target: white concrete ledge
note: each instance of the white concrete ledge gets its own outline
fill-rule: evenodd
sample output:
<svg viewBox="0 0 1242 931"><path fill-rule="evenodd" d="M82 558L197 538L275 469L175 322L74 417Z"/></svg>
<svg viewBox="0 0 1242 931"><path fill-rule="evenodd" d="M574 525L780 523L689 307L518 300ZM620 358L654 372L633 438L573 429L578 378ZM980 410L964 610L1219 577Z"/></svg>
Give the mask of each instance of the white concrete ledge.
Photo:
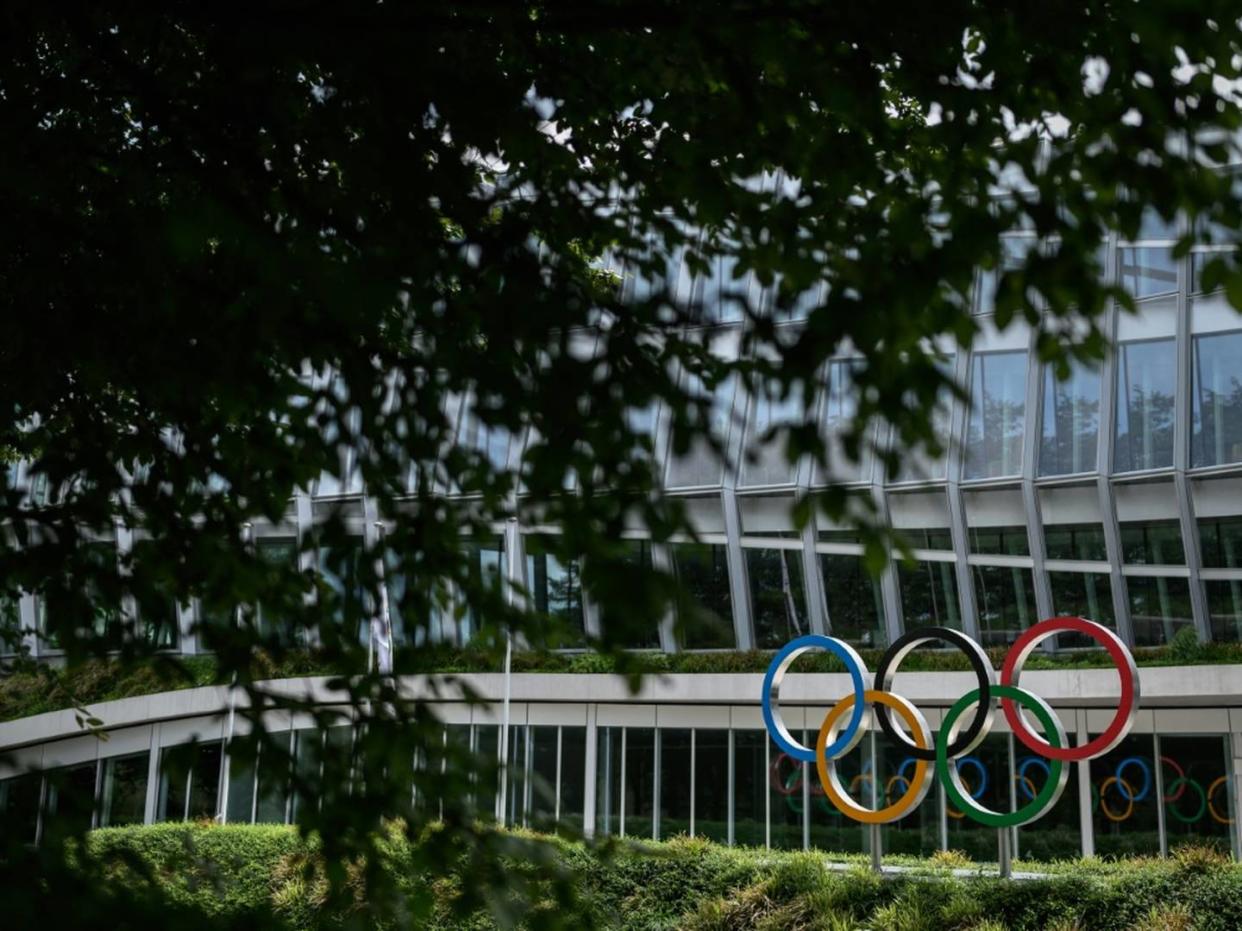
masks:
<svg viewBox="0 0 1242 931"><path fill-rule="evenodd" d="M512 701L526 703L577 703L759 706L762 674L678 674L646 676L635 694L622 677L611 674L523 673L512 676ZM1145 667L1139 670L1143 708L1242 708L1242 665ZM247 696L240 689L231 694L226 686L210 686L152 694L89 705L86 710L109 730L142 724L223 714L247 706ZM1110 669L1061 669L1027 671L1020 683L1056 706L1080 708L1113 707L1118 691L1117 673ZM401 677L400 688L405 696L430 701L460 701L468 689L490 703L503 700L503 675L496 673ZM0 750L9 750L83 735L78 712L70 709L0 723ZM976 685L970 672L900 672L894 684L901 694L922 706L944 708ZM843 674L794 674L787 677L781 691L783 703L826 708L851 690L849 675ZM302 677L261 683L267 694L322 705L342 704L346 693L327 687L333 677Z"/></svg>

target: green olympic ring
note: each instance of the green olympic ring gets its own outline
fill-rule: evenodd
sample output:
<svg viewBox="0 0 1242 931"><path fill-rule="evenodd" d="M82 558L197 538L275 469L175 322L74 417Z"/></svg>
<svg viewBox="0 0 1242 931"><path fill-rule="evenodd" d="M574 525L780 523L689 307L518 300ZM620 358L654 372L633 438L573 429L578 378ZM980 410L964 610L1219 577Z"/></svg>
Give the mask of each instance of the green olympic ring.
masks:
<svg viewBox="0 0 1242 931"><path fill-rule="evenodd" d="M955 761L950 761L947 751L954 734L954 726L963 713L980 699L980 689L974 689L961 697L945 715L936 744L936 770L950 802L973 820L988 826L997 828L1017 826L1036 820L1054 806L1066 786L1067 772L1061 759L1051 759L1049 776L1044 785L1029 803L1012 812L998 812L980 805L962 785ZM993 695L1009 699L1029 709L1038 721L1050 745L1054 748L1065 746L1066 742L1061 724L1044 701L1031 693L1012 685L995 685L990 688Z"/></svg>

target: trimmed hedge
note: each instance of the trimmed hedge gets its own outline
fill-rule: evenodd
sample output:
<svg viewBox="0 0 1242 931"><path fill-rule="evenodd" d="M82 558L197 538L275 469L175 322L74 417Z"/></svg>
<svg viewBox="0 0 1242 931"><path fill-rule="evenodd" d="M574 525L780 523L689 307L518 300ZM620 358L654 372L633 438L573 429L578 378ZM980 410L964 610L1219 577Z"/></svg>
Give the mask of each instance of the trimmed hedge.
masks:
<svg viewBox="0 0 1242 931"><path fill-rule="evenodd" d="M68 670L28 662L0 679L0 721L138 695L218 683L221 677L212 657L168 658L126 665L110 660L88 660ZM618 669L616 659L591 652L581 653L516 652L512 667L515 673L667 673L690 674L721 673L763 673L771 660L772 651L741 651L628 654L626 669ZM478 649L422 648L399 652L395 669L400 674L452 674L502 671L501 658ZM1184 630L1167 646L1133 650L1138 666L1242 664L1242 643L1198 643L1192 630ZM253 677L274 679L316 675L340 675L348 672L306 651L292 651L276 661L259 654L250 673ZM1027 662L1027 669L1080 668L1109 668L1113 661L1103 649L1059 654L1034 653ZM922 651L909 655L901 668L910 671L969 671L968 662L959 651ZM812 653L799 659L798 670L809 672L841 672L845 669L832 654ZM877 666L882 650L859 651L869 668ZM994 647L987 652L998 670L1007 650Z"/></svg>
<svg viewBox="0 0 1242 931"><path fill-rule="evenodd" d="M959 875L967 860L949 853L926 860L890 858L911 868L904 875L878 877L856 857L832 858L845 869L829 869L824 854L730 848L688 838L637 847L609 843L593 846L546 837L552 871L563 869L572 879L573 902L558 903L530 857L532 834L502 835L521 843L498 875L514 888L529 882L524 894L535 907L526 917L553 915L563 926L700 931L801 928L884 931L1134 931L1187 928L1220 931L1242 928L1242 868L1206 848L1182 848L1168 860L1082 861L1042 865L1046 878L1007 882L985 874ZM171 903L234 925L269 913L290 929L329 928L358 917L368 901L366 886L352 873L349 889L355 905L342 909L325 908L319 845L286 827L167 824L98 830L89 837L87 850L111 865L109 882L124 884L139 873L121 863L133 855L149 867ZM429 862L450 864L445 877L426 876L427 855L446 835L433 828L415 845L395 831L381 842L383 867L410 906L424 902L412 925L430 929L485 929L497 926L485 910L457 913L466 884L479 880L468 854Z"/></svg>

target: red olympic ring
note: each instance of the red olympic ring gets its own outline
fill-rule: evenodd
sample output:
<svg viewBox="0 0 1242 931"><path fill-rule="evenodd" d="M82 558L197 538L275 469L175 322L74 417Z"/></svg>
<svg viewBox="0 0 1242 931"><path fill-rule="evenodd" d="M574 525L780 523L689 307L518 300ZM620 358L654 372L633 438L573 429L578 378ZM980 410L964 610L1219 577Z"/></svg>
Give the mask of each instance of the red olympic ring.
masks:
<svg viewBox="0 0 1242 931"><path fill-rule="evenodd" d="M1099 642L1110 654L1121 678L1121 693L1116 714L1104 732L1083 746L1056 748L1030 731L1013 701L1001 698L1002 709L1015 737L1030 750L1046 758L1066 762L1077 762L1101 756L1118 745L1128 732L1138 708L1139 690L1137 671L1132 656L1113 632L1098 624L1079 617L1062 616L1048 619L1033 625L1020 636L1006 655L1001 675L1001 684L1016 687L1025 661L1039 642L1056 633L1070 631L1081 633Z"/></svg>
<svg viewBox="0 0 1242 931"><path fill-rule="evenodd" d="M1185 772L1180 764L1168 757L1163 755L1159 758L1159 762L1167 765L1176 772L1177 777L1173 782L1178 784L1178 789L1173 795L1166 794L1162 796L1164 802L1171 803L1178 801L1185 792L1187 785L1185 778Z"/></svg>

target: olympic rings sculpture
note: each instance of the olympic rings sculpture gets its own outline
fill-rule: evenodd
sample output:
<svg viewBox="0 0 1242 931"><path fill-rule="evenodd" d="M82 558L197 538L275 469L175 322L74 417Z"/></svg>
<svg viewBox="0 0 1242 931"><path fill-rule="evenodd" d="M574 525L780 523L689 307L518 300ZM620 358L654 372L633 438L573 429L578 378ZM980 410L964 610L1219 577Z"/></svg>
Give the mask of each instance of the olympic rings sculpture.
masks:
<svg viewBox="0 0 1242 931"><path fill-rule="evenodd" d="M815 765L824 799L849 818L864 824L890 823L906 816L924 800L935 774L939 775L949 801L961 814L989 827L1008 827L1030 823L1052 809L1064 791L1070 773L1064 763L1099 758L1119 745L1132 729L1140 701L1139 677L1132 654L1111 630L1080 617L1061 616L1044 620L1025 631L1007 652L999 680L981 645L961 632L939 626L912 630L896 640L880 658L872 689L867 687L868 670L856 650L837 638L812 634L793 639L774 656L763 681L761 700L765 726L782 754L775 759L770 776L777 792L790 798L801 782L801 766L782 778L779 765L786 759ZM1042 698L1018 686L1025 661L1046 638L1064 632L1083 634L1100 643L1112 658L1122 680L1117 712L1103 733L1081 746L1072 746L1058 717ZM979 686L962 695L946 712L939 730L934 735L923 714L908 700L890 690L898 666L913 649L932 641L943 641L961 650L969 661ZM780 714L780 688L786 674L797 657L812 649L827 650L844 663L854 690L832 706L820 725L814 747L806 747L793 737ZM1015 737L1035 756L1026 757L1014 776L1028 800L1014 811L996 811L979 803L987 785L987 770L973 753L991 731L996 698ZM866 769L843 787L836 762L856 747L868 730L872 716L884 734L907 754L897 773L881 787ZM1113 784L1132 807L1136 793L1150 791L1151 773L1142 760L1132 756L1118 764L1117 774L1099 788L1100 799ZM869 808L856 802L849 794L861 782L869 782L874 803L883 807ZM1123 769L1143 764L1141 791L1122 779ZM968 789L959 770L968 763L975 768L975 786ZM1039 790L1026 772L1036 764L1046 775ZM1034 719L1044 736L1035 734L1019 707ZM1188 783L1175 781L1168 789L1183 794ZM1209 808L1215 785L1203 795ZM901 795L892 799L894 789L904 785ZM904 730L894 723L893 714L905 724ZM973 707L973 712L963 727L963 719Z"/></svg>

